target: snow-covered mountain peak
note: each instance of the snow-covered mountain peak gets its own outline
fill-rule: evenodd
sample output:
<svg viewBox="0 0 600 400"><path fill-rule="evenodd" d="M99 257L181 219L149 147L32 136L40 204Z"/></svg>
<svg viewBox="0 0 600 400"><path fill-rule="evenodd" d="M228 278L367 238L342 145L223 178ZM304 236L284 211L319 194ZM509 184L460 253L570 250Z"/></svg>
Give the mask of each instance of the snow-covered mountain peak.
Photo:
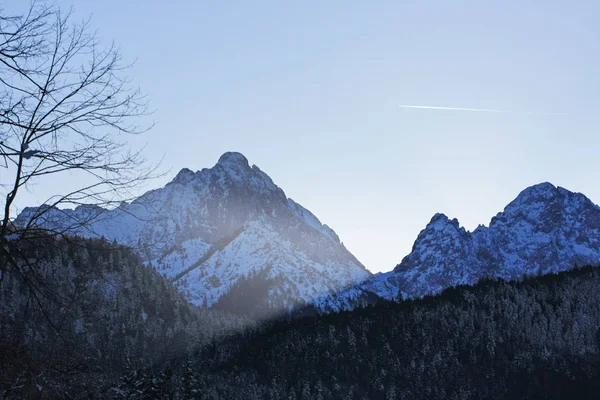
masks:
<svg viewBox="0 0 600 400"><path fill-rule="evenodd" d="M516 199L509 203L504 211L505 212L520 208L535 206L537 204L549 205L558 202L567 207L571 206L575 207L586 206L591 206L596 207L586 196L580 193L572 192L562 187L553 185L547 182L536 184L525 189L518 195Z"/></svg>
<svg viewBox="0 0 600 400"><path fill-rule="evenodd" d="M237 165L243 167L249 167L249 163L246 157L242 154L238 152L225 152L219 159L217 163L218 164L223 166L228 165Z"/></svg>
<svg viewBox="0 0 600 400"><path fill-rule="evenodd" d="M542 182L537 184L532 185L522 190L519 194L516 199L529 197L552 196L555 191L559 188L553 184L549 182Z"/></svg>
<svg viewBox="0 0 600 400"><path fill-rule="evenodd" d="M190 182L193 178L195 173L191 170L187 168L184 168L180 170L180 171L176 176L171 182L172 183L186 184Z"/></svg>
<svg viewBox="0 0 600 400"><path fill-rule="evenodd" d="M456 218L452 219L448 218L445 214L441 213L436 213L426 227L425 230L443 231L447 229L452 229L460 231L464 231L464 228L460 227L459 221Z"/></svg>
<svg viewBox="0 0 600 400"><path fill-rule="evenodd" d="M506 279L519 279L531 275L554 273L585 265L600 265L600 208L585 196L546 182L526 188L485 226L480 224L472 233L460 227L456 219L451 220L443 214L436 214L418 236L411 251L392 272L377 275L358 285L326 300L334 307L350 308L369 301L374 296L380 298L416 297L438 293L446 288L461 284L473 284L484 277L496 277Z"/></svg>
<svg viewBox="0 0 600 400"><path fill-rule="evenodd" d="M526 275L561 271L579 265L600 263L600 208L583 195L545 182L526 188L498 214L491 221L489 227L481 225L471 233L458 226L458 221L448 219L444 214L436 214L424 230L418 235L412 250L394 270L401 285L400 289L411 296L437 292L448 286L465 283L472 283L484 276L496 276L508 279L518 278Z"/></svg>
<svg viewBox="0 0 600 400"><path fill-rule="evenodd" d="M249 163L247 159L243 154L236 152L225 152L219 159L214 168L221 168L226 171L230 172L234 172L236 174L245 174L251 171Z"/></svg>
<svg viewBox="0 0 600 400"><path fill-rule="evenodd" d="M514 225L518 221L525 221L536 226L546 226L545 230L549 229L548 224L555 225L560 223L560 220L570 215L573 218L577 219L582 217L581 213L585 213L594 212L600 209L590 200L584 194L573 192L561 187L555 186L550 183L545 182L540 184L534 185L525 189L518 195L516 199L509 203L504 210L496 215L490 222L490 228L500 224L510 223Z"/></svg>
<svg viewBox="0 0 600 400"><path fill-rule="evenodd" d="M238 282L256 276L273 280L273 287L261 286L265 290L252 296L256 301L267 302L269 307L279 310L311 302L327 294L357 283L371 275L341 243L336 233L305 208L287 197L268 175L255 166L250 167L247 159L241 153L229 152L222 155L213 167L194 172L184 167L166 187L147 192L131 203L112 210L57 210L48 214L43 223L54 227L75 226L67 233L85 236L101 236L137 248L144 259L175 282L194 303L210 305L218 303L221 297L228 296ZM84 228L73 223L93 211L103 211L102 217ZM26 224L34 208L16 218L20 224Z"/></svg>
<svg viewBox="0 0 600 400"><path fill-rule="evenodd" d="M232 187L238 187L236 190L249 191L256 193L279 196L281 201L285 201L285 196L283 192L272 180L269 176L259 169L256 165L250 166L246 157L240 153L236 152L225 152L219 159L213 168L207 169L203 169L200 173L205 181L216 181L225 190L225 194L229 194Z"/></svg>
<svg viewBox="0 0 600 400"><path fill-rule="evenodd" d="M552 184L547 182L537 184L529 187L520 192L518 196L511 202L507 206L504 211L509 212L516 209L521 209L533 206L537 204L547 204L560 196L571 192L561 188L560 189Z"/></svg>

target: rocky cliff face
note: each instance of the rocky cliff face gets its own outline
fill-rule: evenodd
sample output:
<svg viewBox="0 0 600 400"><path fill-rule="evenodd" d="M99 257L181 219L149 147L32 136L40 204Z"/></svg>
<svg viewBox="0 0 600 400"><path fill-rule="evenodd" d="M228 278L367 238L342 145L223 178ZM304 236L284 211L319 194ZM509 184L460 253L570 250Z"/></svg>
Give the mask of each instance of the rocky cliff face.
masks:
<svg viewBox="0 0 600 400"><path fill-rule="evenodd" d="M493 217L488 227L480 226L472 232L466 231L456 219L450 219L443 214L436 214L417 238L410 253L390 273L378 274L357 286L347 289L326 302L334 307L351 308L354 304L367 302L368 295L389 299L401 297L416 297L438 293L445 288L461 284L473 284L483 277L497 277L505 279L518 279L524 276L553 273L579 266L600 264L600 208L583 195L545 182L525 189L504 210Z"/></svg>
<svg viewBox="0 0 600 400"><path fill-rule="evenodd" d="M312 213L290 199L269 177L256 166L250 166L243 154L231 152L222 155L215 167L195 172L184 168L166 187L148 192L130 204L123 204L115 210L106 210L96 207L79 207L74 210L50 210L40 223L48 227L63 227L68 234L104 237L133 247L153 266L176 283L194 304L212 306L234 286L239 279L253 276L268 267L269 285L260 285L265 291L252 296L264 306L279 310L312 303L318 299L368 278L370 274L362 265L340 242L334 231L319 221ZM35 209L25 209L17 219L16 224L25 224ZM81 227L78 221L91 221Z"/></svg>
<svg viewBox="0 0 600 400"><path fill-rule="evenodd" d="M547 183L543 183L526 189L501 212L492 219L488 227L480 226L472 232L464 231L456 219L452 220L441 214L436 215L418 237L411 252L393 271L400 276L401 290L411 296L420 296L427 293L436 293L446 287L464 283L471 284L485 276L516 279L524 276L557 272L583 265L600 263L600 208L583 195Z"/></svg>

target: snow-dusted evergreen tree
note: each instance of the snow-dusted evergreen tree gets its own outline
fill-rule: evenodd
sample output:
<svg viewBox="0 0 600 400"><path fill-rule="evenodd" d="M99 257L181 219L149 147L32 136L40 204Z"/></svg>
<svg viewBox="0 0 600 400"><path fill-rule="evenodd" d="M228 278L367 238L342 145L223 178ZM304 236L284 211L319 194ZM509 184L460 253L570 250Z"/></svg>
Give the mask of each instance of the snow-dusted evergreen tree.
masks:
<svg viewBox="0 0 600 400"><path fill-rule="evenodd" d="M197 375L194 370L192 361L189 358L185 363L181 381L182 398L186 399L195 400L200 400L203 398L201 385Z"/></svg>

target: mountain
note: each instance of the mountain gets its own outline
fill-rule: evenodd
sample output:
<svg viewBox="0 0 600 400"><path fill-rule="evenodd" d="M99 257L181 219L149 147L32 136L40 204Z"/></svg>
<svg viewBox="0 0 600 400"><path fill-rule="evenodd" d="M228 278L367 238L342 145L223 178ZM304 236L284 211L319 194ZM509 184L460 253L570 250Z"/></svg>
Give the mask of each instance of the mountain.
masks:
<svg viewBox="0 0 600 400"><path fill-rule="evenodd" d="M485 277L502 278L507 280L520 279L526 276L541 275L563 271L578 266L600 264L600 208L582 194L572 192L548 183L542 183L525 189L504 210L493 217L488 227L481 225L472 232L465 230L456 219L450 219L444 214L436 214L418 236L411 251L393 271L377 275L326 300L334 308L352 308L354 304L369 302L368 298L394 299L398 297L419 297L440 292L445 288L462 284L473 284Z"/></svg>
<svg viewBox="0 0 600 400"><path fill-rule="evenodd" d="M38 224L85 237L102 237L135 248L147 263L172 280L193 304L209 306L216 305L224 295L229 297L221 303L235 304L236 296L255 303L254 309L282 311L306 304L319 304L320 299L372 276L365 268L343 245L334 231L319 221L312 213L289 198L269 177L256 166L251 166L241 153L229 152L222 155L214 167L195 172L185 168L165 187L147 192L131 203L124 203L111 211L94 206L79 206L73 210L49 208ZM15 221L15 225L25 225L38 208L26 208ZM232 288L241 293L231 293Z"/></svg>

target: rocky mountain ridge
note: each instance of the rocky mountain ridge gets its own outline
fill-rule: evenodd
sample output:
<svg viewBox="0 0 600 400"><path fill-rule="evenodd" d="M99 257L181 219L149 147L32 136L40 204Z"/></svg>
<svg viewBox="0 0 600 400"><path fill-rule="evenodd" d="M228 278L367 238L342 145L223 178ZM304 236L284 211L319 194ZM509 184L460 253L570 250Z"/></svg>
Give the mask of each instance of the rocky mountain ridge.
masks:
<svg viewBox="0 0 600 400"><path fill-rule="evenodd" d="M284 311L306 306L315 306L321 312L349 309L381 299L395 299L436 294L448 287L464 284L473 284L484 277L518 279L528 276L559 272L576 266L600 264L600 208L583 195L548 183L543 183L526 188L485 226L481 225L471 232L461 227L458 221L440 213L436 214L418 236L410 253L390 272L371 275L341 243L336 233L307 210L292 200L257 166L250 166L242 153L224 153L215 166L195 172L184 168L163 188L150 191L131 203L124 203L113 211L91 206L81 206L73 210L52 209L45 214L42 224L85 237L104 237L135 248L145 260L174 282L190 301L198 305L213 306L226 294L228 304L236 304L229 290L261 290L250 297L257 299L256 307ZM25 224L36 209L28 208L18 217L16 223ZM246 279L269 279L265 284L247 283Z"/></svg>
<svg viewBox="0 0 600 400"><path fill-rule="evenodd" d="M470 232L461 227L457 219L451 219L442 213L435 214L418 236L410 253L390 272L375 275L360 284L341 292L325 301L333 308L351 308L358 304L364 304L373 298L396 299L436 294L449 287L464 284L473 284L484 277L499 278L510 280L535 275L554 273L585 265L600 265L600 208L585 196L545 182L524 189L504 210L495 216L487 227L482 225Z"/></svg>
<svg viewBox="0 0 600 400"><path fill-rule="evenodd" d="M256 166L251 166L241 153L229 152L222 155L215 166L195 172L183 168L173 180L163 188L149 191L131 203L124 203L113 211L91 206L81 206L73 210L50 209L38 223L43 226L86 237L103 237L135 248L146 261L172 280L193 304L208 306L214 305L239 279L254 275L268 267L272 284L253 296L260 306L276 311L289 310L307 304L317 303L319 299L362 281L371 275L365 268L343 245L334 231L319 221L312 213L289 198L269 177ZM37 209L29 207L21 213L15 223L25 225Z"/></svg>

